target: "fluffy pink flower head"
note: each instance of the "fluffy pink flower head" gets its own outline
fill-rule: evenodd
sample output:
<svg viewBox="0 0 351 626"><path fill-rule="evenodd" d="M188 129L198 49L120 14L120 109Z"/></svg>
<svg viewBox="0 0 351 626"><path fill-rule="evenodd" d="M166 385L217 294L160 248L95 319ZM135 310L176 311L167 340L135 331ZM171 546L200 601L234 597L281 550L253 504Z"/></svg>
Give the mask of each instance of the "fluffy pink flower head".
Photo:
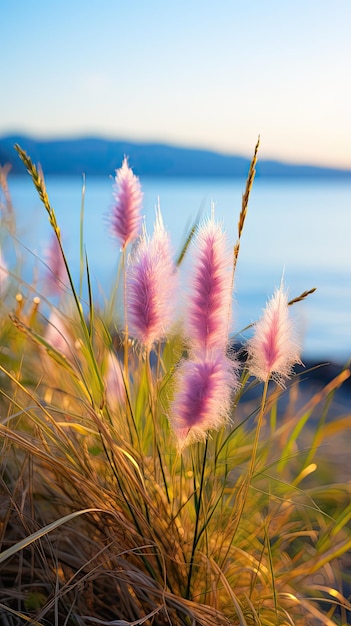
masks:
<svg viewBox="0 0 351 626"><path fill-rule="evenodd" d="M53 234L45 255L46 257L47 269L45 277L45 282L48 292L54 295L60 294L63 291L65 283L67 283L67 272L63 257L56 235Z"/></svg>
<svg viewBox="0 0 351 626"><path fill-rule="evenodd" d="M222 350L197 354L196 359L182 361L177 371L175 380L176 388L175 398L171 407L170 418L171 427L177 438L178 446L180 450L194 441L205 439L209 430L213 429L218 430L228 419L232 392L238 385L236 364L228 358Z"/></svg>
<svg viewBox="0 0 351 626"><path fill-rule="evenodd" d="M8 278L8 270L7 265L3 257L1 249L0 250L0 293L2 293L5 289Z"/></svg>
<svg viewBox="0 0 351 626"><path fill-rule="evenodd" d="M143 196L139 179L134 174L128 164L127 158L124 158L122 167L116 171L114 190L114 199L115 201L110 221L112 232L120 241L123 250L131 242L136 239L140 231L142 219L141 212L142 198Z"/></svg>
<svg viewBox="0 0 351 626"><path fill-rule="evenodd" d="M61 315L54 310L53 310L50 315L45 333L45 341L67 358L72 358L72 340L69 335L64 321Z"/></svg>
<svg viewBox="0 0 351 626"><path fill-rule="evenodd" d="M248 362L249 372L264 382L271 377L280 385L284 387L284 380L290 377L294 363L300 363L300 346L295 337L293 324L289 316L287 295L282 285L275 292L264 310L261 319L255 324L255 335L247 342Z"/></svg>
<svg viewBox="0 0 351 626"><path fill-rule="evenodd" d="M177 283L177 273L172 256L169 236L164 228L160 211L158 208L153 236L149 238L145 230L141 236L138 244L130 258L127 269L127 292L126 296L127 306L128 323L131 334L149 350L156 341L163 339L173 320L174 302Z"/></svg>
<svg viewBox="0 0 351 626"><path fill-rule="evenodd" d="M104 379L106 390L106 395L107 403L112 410L116 410L125 400L125 387L122 374L121 365L116 356L113 352L109 351L107 359L107 367Z"/></svg>
<svg viewBox="0 0 351 626"><path fill-rule="evenodd" d="M191 287L186 324L186 332L194 349L205 348L212 349L225 347L227 343L231 317L232 277L232 258L229 252L227 238L221 224L215 222L213 212L211 218L204 222L200 228L196 240L195 265Z"/></svg>

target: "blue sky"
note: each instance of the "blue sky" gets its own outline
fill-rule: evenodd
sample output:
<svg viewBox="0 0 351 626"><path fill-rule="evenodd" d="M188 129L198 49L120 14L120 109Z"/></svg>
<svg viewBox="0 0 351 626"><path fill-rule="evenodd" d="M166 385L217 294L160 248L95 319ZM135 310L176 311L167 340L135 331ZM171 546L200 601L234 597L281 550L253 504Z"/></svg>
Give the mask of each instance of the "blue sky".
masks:
<svg viewBox="0 0 351 626"><path fill-rule="evenodd" d="M351 0L240 0L123 0L82 1L12 0L0 4L1 73L0 102L0 135L17 131L45 137L89 134L146 141L151 140L251 155L257 136L261 136L260 157L351 168Z"/></svg>

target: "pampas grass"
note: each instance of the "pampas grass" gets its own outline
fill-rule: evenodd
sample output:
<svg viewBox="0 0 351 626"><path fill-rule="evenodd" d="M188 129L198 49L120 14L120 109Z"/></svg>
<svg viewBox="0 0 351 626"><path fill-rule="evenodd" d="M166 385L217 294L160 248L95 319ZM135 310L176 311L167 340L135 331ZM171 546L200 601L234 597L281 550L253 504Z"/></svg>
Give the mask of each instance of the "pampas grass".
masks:
<svg viewBox="0 0 351 626"><path fill-rule="evenodd" d="M0 456L0 623L69 626L146 624L153 625L206 626L347 625L351 616L347 592L350 581L350 483L332 476L332 468L322 457L321 446L340 432L344 438L351 423L351 414L327 423L326 413L333 395L351 374L345 367L325 389L300 402L298 379L285 379L286 391L266 377L263 392L261 382L251 376L244 360L239 372L238 356L232 360L232 340L216 333L215 347L193 345L181 320L171 331L136 345L125 321L112 320L96 307L90 288L88 303L81 302L66 259L58 223L47 193L43 175L19 147L18 152L33 179L55 234L67 273L66 298L56 318L41 314L41 300L11 298L10 289L0 317L2 334ZM257 156L257 145L243 199L233 263L233 277ZM48 317L65 343L61 344L48 335ZM189 249L197 228L192 229L178 261L179 265ZM89 286L89 266L85 260L86 280ZM307 291L292 300L305 299ZM287 409L280 409L285 398Z"/></svg>
<svg viewBox="0 0 351 626"><path fill-rule="evenodd" d="M200 225L195 239L194 262L193 274L186 321L186 330L192 350L210 349L225 349L227 345L230 327L232 304L232 277L233 259L223 226L215 221L213 210L211 217L203 221Z"/></svg>
<svg viewBox="0 0 351 626"><path fill-rule="evenodd" d="M260 320L256 323L254 336L248 341L246 346L248 353L248 365L250 373L263 382L272 377L279 384L284 386L284 382L292 375L293 366L297 363L301 364L300 355L300 348L288 309L288 298L282 283L280 288L276 290L266 307Z"/></svg>
<svg viewBox="0 0 351 626"><path fill-rule="evenodd" d="M150 350L156 341L162 341L170 329L174 316L174 303L177 297L177 272L172 256L171 244L168 233L164 229L160 208L158 207L153 235L149 237L145 229L129 259L126 275L126 304L130 333L135 338L146 348Z"/></svg>
<svg viewBox="0 0 351 626"><path fill-rule="evenodd" d="M209 352L197 353L197 359L185 359L180 365L175 378L176 393L171 410L171 426L176 435L180 449L196 440L205 440L209 430L217 430L227 422L230 412L231 397L238 386L234 363L220 350Z"/></svg>
<svg viewBox="0 0 351 626"><path fill-rule="evenodd" d="M55 233L52 233L49 244L45 252L45 256L47 265L47 269L45 273L45 290L48 295L56 295L61 296L67 282L67 275L66 268L60 247Z"/></svg>
<svg viewBox="0 0 351 626"><path fill-rule="evenodd" d="M110 218L110 225L112 233L120 242L123 251L128 244L134 241L137 237L140 231L142 219L141 213L142 199L142 195L140 182L131 169L128 164L127 158L124 158L122 165L116 172L114 188L113 192L114 198L114 203Z"/></svg>

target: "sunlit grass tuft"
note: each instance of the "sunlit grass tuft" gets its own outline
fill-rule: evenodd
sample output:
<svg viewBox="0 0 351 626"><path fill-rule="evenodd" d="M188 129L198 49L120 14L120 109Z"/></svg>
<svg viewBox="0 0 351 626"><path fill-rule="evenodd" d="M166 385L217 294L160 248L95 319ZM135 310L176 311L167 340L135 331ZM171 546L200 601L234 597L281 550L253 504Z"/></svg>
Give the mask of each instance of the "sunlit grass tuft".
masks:
<svg viewBox="0 0 351 626"><path fill-rule="evenodd" d="M305 397L295 377L284 391L268 378L263 385L251 377L243 362L239 385L234 385L227 418L189 445L180 447L170 421L180 363L201 358L184 335L182 322L176 323L162 340L146 347L127 334L125 320L112 314L111 302L103 311L94 302L87 259L83 259L79 290L75 286L66 258L54 210L51 206L42 173L32 163L29 157L18 148L46 209L68 275L65 297L55 308L43 293L35 295L36 300L8 294L1 307L1 376L0 571L0 623L12 626L19 623L66 625L112 624L197 625L347 625L351 618L348 596L351 582L350 476L341 479L324 453L324 445L349 433L351 413L329 421L327 416L333 396L351 374L346 366L325 388ZM257 157L257 144L243 200L232 264L235 269ZM192 228L178 259L178 266L189 253L200 224ZM88 303L81 300L83 278L88 284ZM310 295L308 290L292 300L296 302ZM230 358L233 348L230 340L226 354Z"/></svg>

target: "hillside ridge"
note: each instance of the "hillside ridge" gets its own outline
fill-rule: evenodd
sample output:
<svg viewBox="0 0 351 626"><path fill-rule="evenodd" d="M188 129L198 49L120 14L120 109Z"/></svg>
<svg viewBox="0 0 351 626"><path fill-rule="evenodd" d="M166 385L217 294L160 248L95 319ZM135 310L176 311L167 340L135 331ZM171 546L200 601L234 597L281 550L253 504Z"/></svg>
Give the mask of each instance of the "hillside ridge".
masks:
<svg viewBox="0 0 351 626"><path fill-rule="evenodd" d="M146 143L86 136L74 138L50 139L38 139L25 135L13 134L0 137L0 165L11 164L12 174L24 174L25 170L14 148L16 142L26 151L35 163L40 163L46 174L66 175L77 174L101 175L112 174L121 165L124 155L128 157L131 166L138 176L175 177L233 177L246 178L250 162L249 158L235 154L229 155L214 151L150 142ZM274 160L258 160L257 167L257 177L302 178L334 178L351 180L351 170L302 164L292 164Z"/></svg>

